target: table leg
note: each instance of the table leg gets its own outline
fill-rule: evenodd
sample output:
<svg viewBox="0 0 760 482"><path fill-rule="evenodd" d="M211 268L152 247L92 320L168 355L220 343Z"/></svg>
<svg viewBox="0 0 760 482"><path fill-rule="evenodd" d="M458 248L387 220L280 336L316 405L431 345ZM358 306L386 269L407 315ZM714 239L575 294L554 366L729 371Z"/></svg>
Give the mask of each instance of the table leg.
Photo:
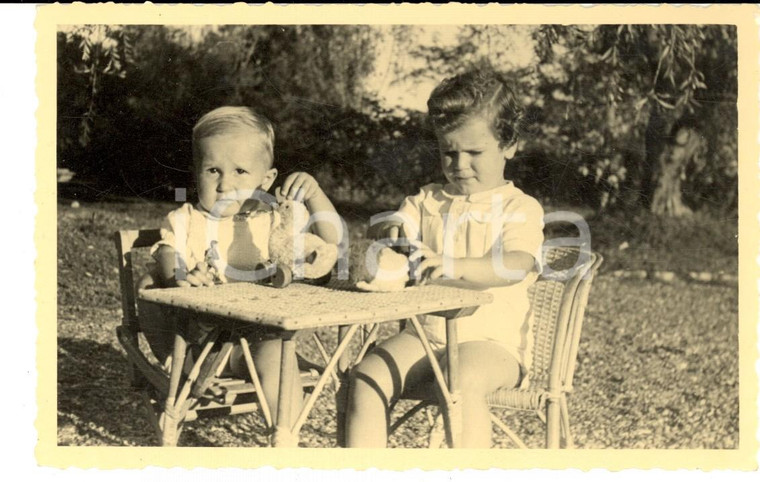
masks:
<svg viewBox="0 0 760 482"><path fill-rule="evenodd" d="M345 436L345 419L348 401L348 373L350 361L348 354L344 352L339 358L337 370L338 374L338 385L336 388L336 414L337 418L336 423L337 427L336 442L338 447L346 447ZM345 339L348 332L349 326L341 325L338 329L338 343Z"/></svg>
<svg viewBox="0 0 760 482"><path fill-rule="evenodd" d="M440 390L443 400L441 407L440 407L444 417L447 437L447 441L452 448L458 446L458 440L453 434L452 426L461 426L461 416L457 417L455 405L456 405L437 358L423 329L420 321L421 317L418 316L410 319L418 335L420 341L430 362L436 382ZM458 381L456 373L452 378ZM452 414L456 423L452 424ZM458 350L454 354L458 359ZM456 330L456 323L451 329ZM450 362L447 366L451 366Z"/></svg>
<svg viewBox="0 0 760 482"><path fill-rule="evenodd" d="M450 395L450 401L447 408L449 422L447 425L447 436L449 447L454 448L461 447L463 425L462 414L460 381L459 380L459 358L457 328L457 318L451 318L446 320L446 337L448 387Z"/></svg>
<svg viewBox="0 0 760 482"><path fill-rule="evenodd" d="M296 344L293 338L293 333L288 333L282 340L280 374L278 397L277 418L272 443L273 447L297 447L298 443L298 436L292 432L293 421L290 418L291 407L293 402L290 395L294 389L293 385L294 381L292 375L297 368L296 363Z"/></svg>
<svg viewBox="0 0 760 482"><path fill-rule="evenodd" d="M272 430L274 426L270 409L268 405L254 361L250 349L248 341L244 336L240 336L239 341L248 371L254 385L258 398L260 408L268 430Z"/></svg>
<svg viewBox="0 0 760 482"><path fill-rule="evenodd" d="M182 334L176 332L173 350L172 361L170 376L169 390L166 402L166 406L173 406L179 391L179 386L186 355L187 346L186 341Z"/></svg>
<svg viewBox="0 0 760 482"><path fill-rule="evenodd" d="M292 431L297 434L308 416L322 390L327 382L328 376L335 368L339 359L345 352L353 336L359 328L359 325L354 325L348 329L344 337L336 348L335 352L328 363L313 390L306 400L302 408L297 420L293 426Z"/></svg>
<svg viewBox="0 0 760 482"><path fill-rule="evenodd" d="M159 418L159 430L161 434L161 446L176 446L178 437L178 433L180 420L175 406L175 402L179 394L179 386L186 356L187 344L185 339L178 328L175 335L170 376L169 390L166 398L163 412Z"/></svg>

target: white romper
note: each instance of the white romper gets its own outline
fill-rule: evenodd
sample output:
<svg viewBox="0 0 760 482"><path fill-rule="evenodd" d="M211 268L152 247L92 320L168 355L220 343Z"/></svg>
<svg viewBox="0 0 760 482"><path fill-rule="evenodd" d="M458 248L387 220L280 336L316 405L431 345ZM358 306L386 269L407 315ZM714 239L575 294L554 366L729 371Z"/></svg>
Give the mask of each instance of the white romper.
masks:
<svg viewBox="0 0 760 482"><path fill-rule="evenodd" d="M480 307L472 316L461 318L458 324L458 342L485 340L498 343L514 356L526 372L530 368L532 349L532 316L527 290L541 271L541 248L543 241L543 209L534 198L525 194L510 182L490 190L469 195L450 194L452 188L436 184L423 186L419 194L407 197L396 214L402 217L406 236L420 241L437 253L454 258L471 257L482 257L490 253L497 253L494 267L503 267L498 257L499 252L522 251L533 255L536 262L536 270L517 284L500 287L481 288L460 280L439 279L437 283L486 291L493 294L494 302ZM422 326L434 347L441 348L445 345L445 323L441 317L426 316Z"/></svg>
<svg viewBox="0 0 760 482"><path fill-rule="evenodd" d="M207 260L222 268L222 272L218 273L222 281L255 281L254 271L257 264L268 260L268 242L271 228L272 218L270 211L254 211L249 214L240 214L225 218L217 218L189 203L184 203L181 207L170 212L163 221L161 228L161 240L152 247L152 254L162 245L169 245L176 251L179 264L189 272L193 270L199 262Z"/></svg>

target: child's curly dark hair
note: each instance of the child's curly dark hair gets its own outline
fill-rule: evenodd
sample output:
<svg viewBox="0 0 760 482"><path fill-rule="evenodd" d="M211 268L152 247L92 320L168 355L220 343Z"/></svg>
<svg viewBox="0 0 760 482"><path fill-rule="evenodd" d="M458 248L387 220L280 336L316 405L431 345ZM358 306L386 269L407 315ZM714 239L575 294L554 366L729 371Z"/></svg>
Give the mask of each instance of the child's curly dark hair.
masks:
<svg viewBox="0 0 760 482"><path fill-rule="evenodd" d="M524 116L524 111L508 81L503 75L492 69L476 69L444 80L433 91L428 101L428 121L433 129L438 132L448 132L459 127L471 118L484 115L491 121L494 132L503 147L510 147L517 142Z"/></svg>

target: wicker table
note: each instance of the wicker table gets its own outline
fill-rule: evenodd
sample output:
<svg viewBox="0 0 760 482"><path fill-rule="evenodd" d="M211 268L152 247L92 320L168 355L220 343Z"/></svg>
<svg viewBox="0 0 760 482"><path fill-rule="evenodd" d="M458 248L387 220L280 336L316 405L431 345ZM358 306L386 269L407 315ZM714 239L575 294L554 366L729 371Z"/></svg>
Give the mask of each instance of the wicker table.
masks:
<svg viewBox="0 0 760 482"><path fill-rule="evenodd" d="M426 313L446 318L447 342L448 380L444 380L442 371L427 340L423 337L421 341L431 362L436 379L442 390L451 421L446 428L450 446L457 447L461 436L461 408L457 403L459 396L459 383L455 367L458 360L457 341L457 318L470 315L481 305L492 302L492 296L486 293L449 287L430 285L411 287L401 292L383 293L360 292L345 282L335 281L325 286L294 283L283 289L248 283L234 283L195 288L176 288L140 291L139 298L147 302L170 306L234 323L254 323L279 329L282 340L281 374L292 373L295 356L295 333L301 330L332 326L339 326L339 343L314 389L305 402L296 421L289 420L290 405L294 402L282 394L291 394L290 377L281 376L278 407L272 444L276 446L297 446L299 431L330 375L337 367L339 375L344 376L349 364L343 353L359 327L374 324L374 329L381 323L409 318L420 333L418 316ZM369 338L359 351L362 355L370 342ZM339 445L343 441L339 427Z"/></svg>

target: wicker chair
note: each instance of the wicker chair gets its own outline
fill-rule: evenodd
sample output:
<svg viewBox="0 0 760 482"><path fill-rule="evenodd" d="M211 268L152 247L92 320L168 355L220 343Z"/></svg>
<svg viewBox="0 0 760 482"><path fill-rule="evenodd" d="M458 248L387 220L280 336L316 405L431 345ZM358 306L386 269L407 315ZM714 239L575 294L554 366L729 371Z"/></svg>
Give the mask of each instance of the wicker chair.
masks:
<svg viewBox="0 0 760 482"><path fill-rule="evenodd" d="M141 273L145 271L145 261L149 261L148 248L159 240L159 230L128 230L116 232L114 238L117 252L123 316L122 323L117 329L117 337L126 352L130 369L129 374L132 386L140 391L161 446L176 446L184 423L202 416L227 415L260 411L270 435L274 425L270 411L263 396L260 401L256 395L262 390L246 338L234 331L223 333L218 328L210 334L199 354L187 364L189 347L180 333L182 321L166 322L175 334L172 355L166 365L162 365L152 354L141 331L139 320L140 316L135 287ZM250 376L245 379L220 377L235 343L241 344ZM317 367L300 359L302 384L307 391L316 384L319 374Z"/></svg>
<svg viewBox="0 0 760 482"><path fill-rule="evenodd" d="M534 319L533 333L534 339L532 366L529 373L530 383L528 388L499 389L488 397L489 406L493 409L507 409L534 412L546 425L546 448L559 448L562 440L566 448L573 448L566 394L573 390L572 384L585 309L593 278L603 259L600 254L571 247L553 247L544 252L545 272L529 290ZM438 403L430 396L436 392L430 387L417 387L403 395L402 399L419 400L417 404L392 424L390 431L394 431L413 415L422 409ZM439 447L444 438L441 416L436 419L427 414L431 423L430 446ZM492 412L492 420L519 448L527 448L520 438Z"/></svg>

